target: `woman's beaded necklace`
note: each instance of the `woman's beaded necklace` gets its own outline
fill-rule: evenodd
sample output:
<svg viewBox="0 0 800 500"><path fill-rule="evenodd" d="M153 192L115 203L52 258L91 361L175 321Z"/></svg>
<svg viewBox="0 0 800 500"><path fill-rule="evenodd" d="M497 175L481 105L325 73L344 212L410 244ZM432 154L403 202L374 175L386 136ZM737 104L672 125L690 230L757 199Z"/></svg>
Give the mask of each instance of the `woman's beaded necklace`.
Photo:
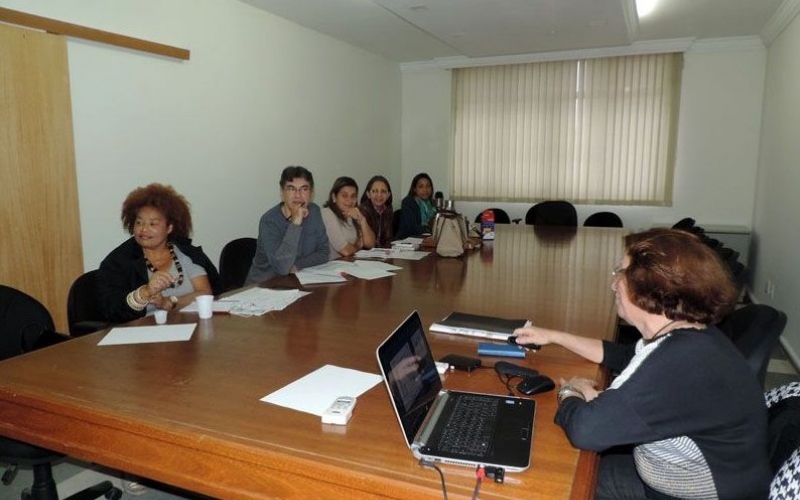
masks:
<svg viewBox="0 0 800 500"><path fill-rule="evenodd" d="M173 244L171 242L167 242L167 246L170 253L172 259L178 272L178 276L176 280L171 284L169 288L174 288L179 286L183 284L184 278L183 269L181 263L180 263L174 250ZM148 270L154 273L158 272L155 266L145 257L145 259Z"/></svg>

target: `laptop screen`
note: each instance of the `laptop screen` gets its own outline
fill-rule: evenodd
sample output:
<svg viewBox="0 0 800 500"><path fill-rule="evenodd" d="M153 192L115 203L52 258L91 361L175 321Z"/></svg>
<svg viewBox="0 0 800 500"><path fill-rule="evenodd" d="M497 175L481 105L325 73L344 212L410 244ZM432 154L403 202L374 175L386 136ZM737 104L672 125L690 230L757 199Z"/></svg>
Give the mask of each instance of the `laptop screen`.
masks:
<svg viewBox="0 0 800 500"><path fill-rule="evenodd" d="M436 396L443 387L435 365L434 359L429 347L418 312L414 311L378 348L377 357L399 420L404 432L407 443L410 446L428 411Z"/></svg>

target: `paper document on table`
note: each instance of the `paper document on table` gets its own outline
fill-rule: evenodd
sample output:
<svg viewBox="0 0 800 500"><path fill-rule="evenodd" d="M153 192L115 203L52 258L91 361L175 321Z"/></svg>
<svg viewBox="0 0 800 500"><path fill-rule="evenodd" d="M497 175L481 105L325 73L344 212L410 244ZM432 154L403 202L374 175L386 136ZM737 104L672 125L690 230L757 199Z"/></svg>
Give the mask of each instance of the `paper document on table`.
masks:
<svg viewBox="0 0 800 500"><path fill-rule="evenodd" d="M320 274L305 270L300 270L294 273L301 285L333 283L347 282L346 278L340 275L337 276L332 274Z"/></svg>
<svg viewBox="0 0 800 500"><path fill-rule="evenodd" d="M393 249L384 249L359 250L355 255L356 257L361 259L372 258L387 259L420 260L431 253L430 252L413 250Z"/></svg>
<svg viewBox="0 0 800 500"><path fill-rule="evenodd" d="M363 260L357 260L346 272L355 277L368 280L394 276L392 271L401 270L401 267L393 265L383 262Z"/></svg>
<svg viewBox="0 0 800 500"><path fill-rule="evenodd" d="M126 327L115 327L108 332L98 344L100 346L151 343L185 341L191 338L196 326L196 322L189 324L176 324L152 326Z"/></svg>
<svg viewBox="0 0 800 500"><path fill-rule="evenodd" d="M313 414L319 416L325 411L338 396L346 396L357 397L382 381L380 375L340 367L332 365L326 365L262 398L262 401Z"/></svg>
<svg viewBox="0 0 800 500"><path fill-rule="evenodd" d="M232 307L236 305L237 301L226 298L224 299L215 300L212 304L212 308L213 312L229 313ZM198 307L196 301L192 301L192 302L180 310L179 312L184 313L198 313Z"/></svg>
<svg viewBox="0 0 800 500"><path fill-rule="evenodd" d="M227 297L223 300L236 302L229 310L230 314L240 316L259 316L271 311L280 310L284 309L300 298L311 293L295 289L283 290L277 290L265 288L254 287Z"/></svg>

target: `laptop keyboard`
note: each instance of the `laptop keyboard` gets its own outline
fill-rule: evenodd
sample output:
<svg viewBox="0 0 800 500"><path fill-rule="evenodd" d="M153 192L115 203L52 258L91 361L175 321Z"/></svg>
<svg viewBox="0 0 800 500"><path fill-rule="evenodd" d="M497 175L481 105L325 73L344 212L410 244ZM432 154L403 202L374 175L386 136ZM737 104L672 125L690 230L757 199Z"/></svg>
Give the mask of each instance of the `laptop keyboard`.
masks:
<svg viewBox="0 0 800 500"><path fill-rule="evenodd" d="M480 457L485 455L491 448L495 419L501 401L495 397L485 397L477 395L465 395L461 394L443 429L438 448L443 452Z"/></svg>

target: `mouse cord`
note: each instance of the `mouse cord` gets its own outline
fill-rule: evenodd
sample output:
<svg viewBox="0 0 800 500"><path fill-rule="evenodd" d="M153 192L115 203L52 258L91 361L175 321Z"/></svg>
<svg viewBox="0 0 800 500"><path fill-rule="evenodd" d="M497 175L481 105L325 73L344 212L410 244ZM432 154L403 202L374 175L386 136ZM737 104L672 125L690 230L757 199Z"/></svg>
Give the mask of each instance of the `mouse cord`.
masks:
<svg viewBox="0 0 800 500"><path fill-rule="evenodd" d="M419 465L423 467L432 468L436 470L439 474L441 481L443 496L444 500L448 500L447 490L446 488L445 479L442 470L433 462L422 457L419 461Z"/></svg>
<svg viewBox="0 0 800 500"><path fill-rule="evenodd" d="M508 392L507 396L514 396L514 392L511 386L511 380L517 375L502 375L498 372L496 372L500 380L505 386Z"/></svg>
<svg viewBox="0 0 800 500"><path fill-rule="evenodd" d="M476 469L476 484L472 496L472 500L476 500L479 498L479 494L483 479L485 475L485 471L484 467L479 465Z"/></svg>

